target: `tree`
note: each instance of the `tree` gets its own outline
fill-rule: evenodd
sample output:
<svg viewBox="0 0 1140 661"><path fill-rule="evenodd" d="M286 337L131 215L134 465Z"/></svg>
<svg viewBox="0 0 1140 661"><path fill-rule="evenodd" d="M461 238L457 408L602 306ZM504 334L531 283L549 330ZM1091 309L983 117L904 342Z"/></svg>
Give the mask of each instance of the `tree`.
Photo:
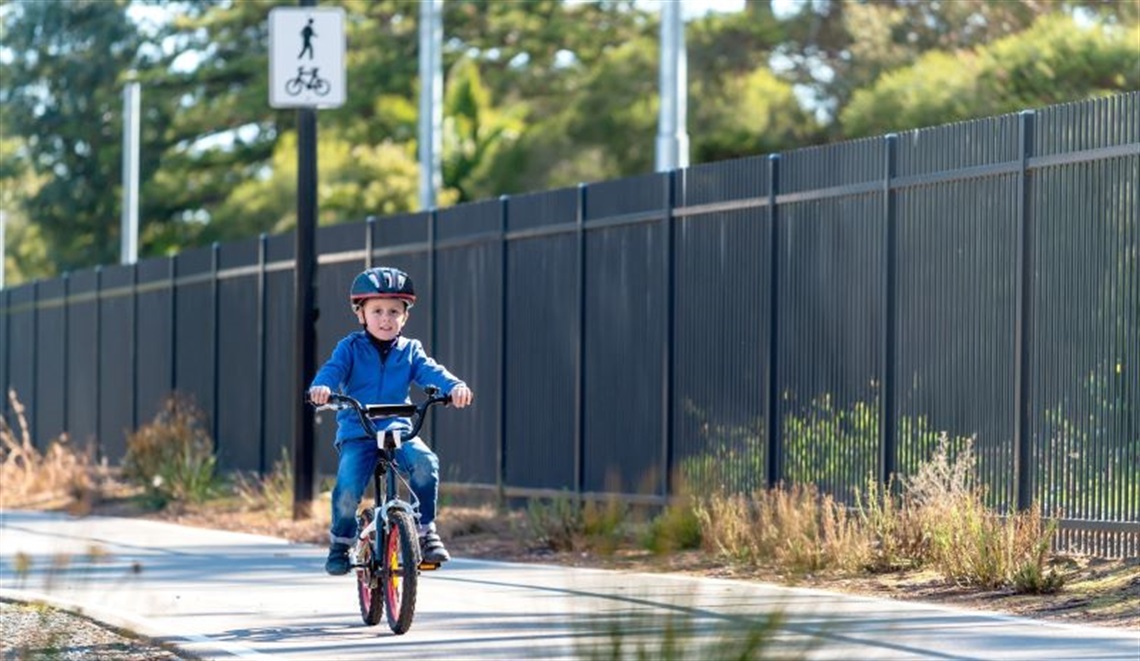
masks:
<svg viewBox="0 0 1140 661"><path fill-rule="evenodd" d="M912 65L885 73L873 86L857 90L839 118L844 134L849 138L946 123L1123 91L1140 87L1140 55L1135 46L1140 40L1140 28L1096 25L1082 26L1066 15L1042 16L1030 29L976 49L954 53L931 51Z"/></svg>
<svg viewBox="0 0 1140 661"><path fill-rule="evenodd" d="M1106 23L1129 24L1135 21L1135 3L1114 3L1097 0L957 0L950 2L916 2L912 0L877 0L873 2L833 2L825 0L813 0L799 5L796 13L782 21L788 37L777 50L780 66L787 68L792 79L811 93L814 104L823 109L830 119L838 117L857 90L870 86L884 73L906 66L931 50L952 53L970 50L1027 29L1041 16L1052 14L1070 15L1079 11ZM839 138L838 125L833 125L832 137ZM976 112L972 116L982 116L985 112Z"/></svg>
<svg viewBox="0 0 1140 661"><path fill-rule="evenodd" d="M47 257L47 245L36 224L30 222L24 210L24 203L27 198L36 194L43 183L45 177L34 175L25 158L27 152L22 140L17 138L0 138L0 210L4 212L5 231L4 262L5 286L12 286L36 278L50 277L55 271Z"/></svg>
<svg viewBox="0 0 1140 661"><path fill-rule="evenodd" d="M22 137L23 160L40 185L21 199L24 213L45 241L47 261L62 271L97 263L118 262L120 217L119 210L121 134L121 90L130 70L147 68L152 61L139 51L142 41L126 13L126 0L103 1L81 0L67 3L23 3L9 6L3 17L6 55L10 57L0 92L0 103L5 109L0 120L4 137ZM149 160L140 169L147 172Z"/></svg>
<svg viewBox="0 0 1140 661"><path fill-rule="evenodd" d="M469 59L462 59L452 67L444 102L442 177L444 186L457 192L456 202L465 202L493 196L495 191L480 187L480 180L499 152L506 148L516 140L524 127L521 117L525 112L525 105L519 104L505 112L493 107L489 92L482 83L477 64Z"/></svg>

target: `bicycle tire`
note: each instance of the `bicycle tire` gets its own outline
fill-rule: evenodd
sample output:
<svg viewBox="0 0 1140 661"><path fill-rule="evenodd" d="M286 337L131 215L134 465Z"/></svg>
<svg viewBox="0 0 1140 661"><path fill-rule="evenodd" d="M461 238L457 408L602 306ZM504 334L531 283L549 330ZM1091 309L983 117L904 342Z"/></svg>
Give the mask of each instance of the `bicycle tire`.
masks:
<svg viewBox="0 0 1140 661"><path fill-rule="evenodd" d="M285 91L291 96L295 96L299 95L303 88L303 82L298 78L288 80L285 86Z"/></svg>
<svg viewBox="0 0 1140 661"><path fill-rule="evenodd" d="M382 563L382 579L388 625L396 635L405 634L410 628L414 617L418 582L419 551L415 525L410 514L402 511L392 511L389 515L389 526L384 538Z"/></svg>
<svg viewBox="0 0 1140 661"><path fill-rule="evenodd" d="M382 583L379 579L380 571L379 564L375 559L371 544L360 544L357 556L360 566L356 568L357 580L357 592L360 614L364 623L369 626L374 626L380 622L384 608L384 591ZM362 524L366 526L372 521L372 512L369 508L363 511ZM371 538L376 538L374 533Z"/></svg>
<svg viewBox="0 0 1140 661"><path fill-rule="evenodd" d="M318 78L314 83L313 87L317 95L322 97L328 94L331 89L331 84L326 80Z"/></svg>

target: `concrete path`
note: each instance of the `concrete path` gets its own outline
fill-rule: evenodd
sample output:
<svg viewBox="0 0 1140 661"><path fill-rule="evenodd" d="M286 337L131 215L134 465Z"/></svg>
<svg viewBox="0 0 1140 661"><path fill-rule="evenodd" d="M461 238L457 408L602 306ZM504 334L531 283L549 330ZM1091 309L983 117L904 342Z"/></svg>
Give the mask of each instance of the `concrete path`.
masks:
<svg viewBox="0 0 1140 661"><path fill-rule="evenodd" d="M191 528L151 521L92 517L81 519L39 512L0 511L0 597L36 599L80 609L92 617L168 641L205 658L290 659L433 659L614 658L606 649L612 629L620 629L626 657L632 659L639 644L651 658L667 657L667 630L673 632L674 658L715 658L762 626L769 614L782 613L765 654L816 659L1095 659L1140 660L1140 632L1063 625L917 604L737 581L514 564L455 559L442 570L422 575L416 616L411 632L395 637L383 622L374 628L363 625L358 614L353 579L323 575L324 549L260 536Z"/></svg>

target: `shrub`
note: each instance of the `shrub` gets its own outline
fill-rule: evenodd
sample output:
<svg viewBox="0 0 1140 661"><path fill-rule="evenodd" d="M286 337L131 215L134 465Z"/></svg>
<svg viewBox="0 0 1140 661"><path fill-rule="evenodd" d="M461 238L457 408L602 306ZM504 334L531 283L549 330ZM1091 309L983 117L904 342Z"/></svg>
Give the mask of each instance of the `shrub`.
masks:
<svg viewBox="0 0 1140 661"><path fill-rule="evenodd" d="M1061 586L1062 578L1054 572L1047 575L1044 568L1056 528L1056 521L1045 523L1037 504L1026 512L1005 516L986 507L984 490L974 484L974 459L971 442L967 444L951 459L948 438L944 434L931 459L920 467L915 476L904 483L913 511L909 516L916 522L927 542L925 559L949 581L991 589L1004 587L1023 591L1054 591Z"/></svg>
<svg viewBox="0 0 1140 661"><path fill-rule="evenodd" d="M128 435L126 454L123 461L123 476L145 488L147 500L160 509L171 502L201 503L215 493L218 483L213 442L206 425L205 416L190 398L175 393L165 401L163 407L151 423Z"/></svg>
<svg viewBox="0 0 1140 661"><path fill-rule="evenodd" d="M547 500L533 499L528 502L527 513L529 524L540 545L556 551L592 550L607 554L614 552L622 542L627 509L617 498L610 498L604 504L591 501L583 502L566 494Z"/></svg>
<svg viewBox="0 0 1140 661"><path fill-rule="evenodd" d="M659 515L652 519L642 538L642 546L656 554L664 554L680 550L699 549L702 544L702 536L701 523L694 500L690 497L682 496L668 504Z"/></svg>

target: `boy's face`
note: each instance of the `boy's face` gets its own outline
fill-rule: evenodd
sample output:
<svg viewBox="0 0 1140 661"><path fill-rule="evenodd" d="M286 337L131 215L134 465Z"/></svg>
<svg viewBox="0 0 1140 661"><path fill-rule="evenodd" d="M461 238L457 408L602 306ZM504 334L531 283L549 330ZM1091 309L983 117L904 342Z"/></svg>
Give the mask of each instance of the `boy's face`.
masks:
<svg viewBox="0 0 1140 661"><path fill-rule="evenodd" d="M359 322L363 325L370 334L381 340L388 341L394 339L402 330L408 318L408 313L405 302L399 299L391 298L376 298L366 300L356 311Z"/></svg>

